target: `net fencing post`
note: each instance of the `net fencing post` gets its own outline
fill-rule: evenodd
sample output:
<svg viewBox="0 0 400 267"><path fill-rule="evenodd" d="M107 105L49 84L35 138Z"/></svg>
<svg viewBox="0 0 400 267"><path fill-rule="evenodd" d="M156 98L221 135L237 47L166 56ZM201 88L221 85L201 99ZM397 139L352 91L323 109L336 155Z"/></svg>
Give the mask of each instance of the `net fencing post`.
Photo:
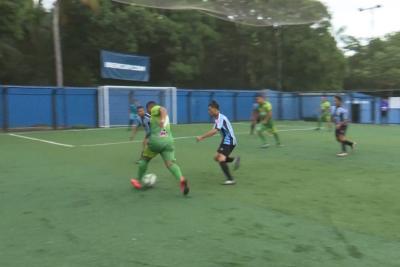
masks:
<svg viewBox="0 0 400 267"><path fill-rule="evenodd" d="M56 89L52 89L51 94L51 101L52 119L52 126L53 130L56 130L57 128L57 89L55 88Z"/></svg>
<svg viewBox="0 0 400 267"><path fill-rule="evenodd" d="M6 87L5 86L2 90L3 114L3 129L4 131L8 131L9 123L8 104L8 88Z"/></svg>
<svg viewBox="0 0 400 267"><path fill-rule="evenodd" d="M109 88L106 86L101 86L99 87L98 88L98 97L99 113L100 127L108 128L110 127L110 123L109 104Z"/></svg>
<svg viewBox="0 0 400 267"><path fill-rule="evenodd" d="M172 113L172 120L173 124L178 124L178 120L177 101L177 88L175 87L173 87L168 90L169 91L171 91Z"/></svg>
<svg viewBox="0 0 400 267"><path fill-rule="evenodd" d="M213 91L212 91L209 96L209 102L210 104L212 100L213 101L215 96L215 92ZM210 122L213 122L213 118L211 116L209 119Z"/></svg>
<svg viewBox="0 0 400 267"><path fill-rule="evenodd" d="M234 92L232 99L233 105L233 121L237 121L238 120L237 115L238 114L237 109L238 105L237 107L237 99L239 94L238 92Z"/></svg>
<svg viewBox="0 0 400 267"><path fill-rule="evenodd" d="M189 124L192 123L192 91L189 91L187 95L187 101L188 117L188 122Z"/></svg>
<svg viewBox="0 0 400 267"><path fill-rule="evenodd" d="M302 97L300 93L298 93L296 94L298 101L298 119L301 120L303 119L302 108Z"/></svg>

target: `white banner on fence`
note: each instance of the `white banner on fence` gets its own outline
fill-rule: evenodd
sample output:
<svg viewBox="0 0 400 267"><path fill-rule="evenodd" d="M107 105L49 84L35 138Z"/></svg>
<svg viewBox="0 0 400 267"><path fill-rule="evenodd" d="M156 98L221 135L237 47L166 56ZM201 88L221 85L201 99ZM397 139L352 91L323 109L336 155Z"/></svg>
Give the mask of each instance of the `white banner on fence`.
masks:
<svg viewBox="0 0 400 267"><path fill-rule="evenodd" d="M390 97L389 100L389 108L392 109L400 109L400 97Z"/></svg>

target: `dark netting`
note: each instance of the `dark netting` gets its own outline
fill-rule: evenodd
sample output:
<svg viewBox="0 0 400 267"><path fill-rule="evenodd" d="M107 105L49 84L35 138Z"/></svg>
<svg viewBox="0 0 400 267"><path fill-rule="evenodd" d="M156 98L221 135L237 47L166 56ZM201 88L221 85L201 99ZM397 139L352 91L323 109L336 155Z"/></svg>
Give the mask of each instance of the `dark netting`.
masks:
<svg viewBox="0 0 400 267"><path fill-rule="evenodd" d="M258 26L274 26L285 25L308 24L319 22L329 17L326 7L320 2L315 0L114 0L112 1L123 3L147 7L164 9L181 10L197 10L221 19L247 25Z"/></svg>

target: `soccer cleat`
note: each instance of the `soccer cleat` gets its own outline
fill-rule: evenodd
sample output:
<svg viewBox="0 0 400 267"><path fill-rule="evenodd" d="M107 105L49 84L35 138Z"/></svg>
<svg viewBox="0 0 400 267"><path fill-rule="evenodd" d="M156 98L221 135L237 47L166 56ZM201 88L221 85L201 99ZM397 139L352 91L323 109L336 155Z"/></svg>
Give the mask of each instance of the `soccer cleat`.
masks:
<svg viewBox="0 0 400 267"><path fill-rule="evenodd" d="M338 153L337 156L340 157L344 157L348 156L348 153L346 152L340 152L342 153Z"/></svg>
<svg viewBox="0 0 400 267"><path fill-rule="evenodd" d="M137 189L141 189L142 187L141 183L136 179L131 179L131 182L132 186L136 188Z"/></svg>
<svg viewBox="0 0 400 267"><path fill-rule="evenodd" d="M180 182L180 187L181 191L185 197L188 193L189 193L190 189L188 185L188 183L186 179L182 180Z"/></svg>
<svg viewBox="0 0 400 267"><path fill-rule="evenodd" d="M234 170L236 170L240 168L240 160L241 160L240 156L237 156L234 161Z"/></svg>
<svg viewBox="0 0 400 267"><path fill-rule="evenodd" d="M236 183L236 181L232 180L226 180L221 184L224 185L235 185Z"/></svg>
<svg viewBox="0 0 400 267"><path fill-rule="evenodd" d="M271 145L269 144L264 144L260 147L264 149L269 147Z"/></svg>

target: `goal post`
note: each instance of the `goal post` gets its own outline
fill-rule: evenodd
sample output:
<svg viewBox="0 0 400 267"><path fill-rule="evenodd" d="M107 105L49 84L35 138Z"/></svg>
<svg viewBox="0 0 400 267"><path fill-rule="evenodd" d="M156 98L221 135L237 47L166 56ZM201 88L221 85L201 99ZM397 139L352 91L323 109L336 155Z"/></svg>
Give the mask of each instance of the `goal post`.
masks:
<svg viewBox="0 0 400 267"><path fill-rule="evenodd" d="M158 87L136 86L109 86L107 85L98 87L98 109L99 127L109 128L110 127L119 127L128 126L129 118L129 108L131 101L135 101L137 105L145 106L148 101L154 101L167 109L172 124L177 124L177 88L173 87Z"/></svg>

